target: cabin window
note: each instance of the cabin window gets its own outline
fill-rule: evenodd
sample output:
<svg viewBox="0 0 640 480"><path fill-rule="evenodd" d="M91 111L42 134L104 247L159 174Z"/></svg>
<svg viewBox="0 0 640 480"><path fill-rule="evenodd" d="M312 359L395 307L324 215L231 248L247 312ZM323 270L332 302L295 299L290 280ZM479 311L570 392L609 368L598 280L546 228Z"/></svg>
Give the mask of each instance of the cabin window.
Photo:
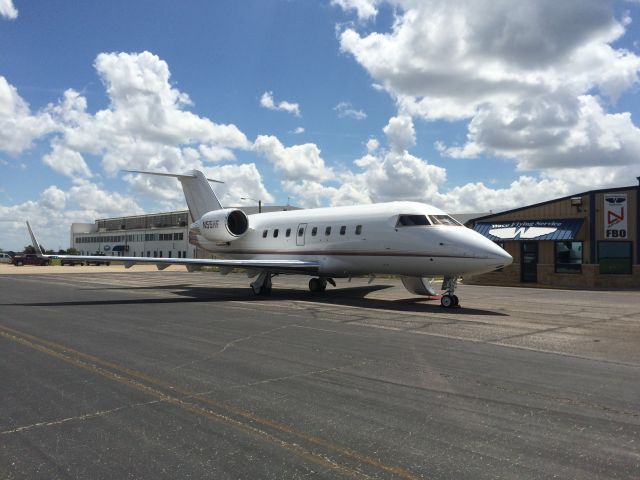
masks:
<svg viewBox="0 0 640 480"><path fill-rule="evenodd" d="M287 238L290 237L291 233L291 228L288 228L286 231L285 235Z"/></svg>
<svg viewBox="0 0 640 480"><path fill-rule="evenodd" d="M304 234L304 228L300 227L302 228L299 228L298 233L298 237L302 237Z"/></svg>
<svg viewBox="0 0 640 480"><path fill-rule="evenodd" d="M313 235L311 236L316 236L317 234L317 229L318 231L317 227L313 227L312 230L311 234Z"/></svg>
<svg viewBox="0 0 640 480"><path fill-rule="evenodd" d="M357 225L355 229L355 233L356 235L360 235L362 232L362 225Z"/></svg>
<svg viewBox="0 0 640 480"><path fill-rule="evenodd" d="M279 229L274 229L273 233L273 237L276 238L277 238L279 233Z"/></svg>
<svg viewBox="0 0 640 480"><path fill-rule="evenodd" d="M462 224L457 221L449 215L430 215L429 217L433 225L437 225L458 226L462 226Z"/></svg>
<svg viewBox="0 0 640 480"><path fill-rule="evenodd" d="M397 222L396 227L411 226L420 226L431 225L427 219L426 215L400 215Z"/></svg>
<svg viewBox="0 0 640 480"><path fill-rule="evenodd" d="M341 226L340 231L340 235L345 235L346 231L346 226Z"/></svg>
<svg viewBox="0 0 640 480"><path fill-rule="evenodd" d="M266 230L263 230L262 237L265 238L266 238L268 234L268 230L264 229Z"/></svg>
<svg viewBox="0 0 640 480"><path fill-rule="evenodd" d="M325 235L328 236L331 234L331 227L329 226L327 227L326 227L325 231Z"/></svg>

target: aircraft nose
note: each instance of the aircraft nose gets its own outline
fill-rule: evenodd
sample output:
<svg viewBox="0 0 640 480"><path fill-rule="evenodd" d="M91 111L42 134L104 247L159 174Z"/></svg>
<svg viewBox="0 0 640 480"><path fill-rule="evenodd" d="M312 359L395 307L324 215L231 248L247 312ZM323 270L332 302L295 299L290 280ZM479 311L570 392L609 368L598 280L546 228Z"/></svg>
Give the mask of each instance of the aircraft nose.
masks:
<svg viewBox="0 0 640 480"><path fill-rule="evenodd" d="M483 253L485 253L488 257L501 263L505 266L511 264L513 261L513 257L501 247L492 241L484 237L483 236L482 247Z"/></svg>

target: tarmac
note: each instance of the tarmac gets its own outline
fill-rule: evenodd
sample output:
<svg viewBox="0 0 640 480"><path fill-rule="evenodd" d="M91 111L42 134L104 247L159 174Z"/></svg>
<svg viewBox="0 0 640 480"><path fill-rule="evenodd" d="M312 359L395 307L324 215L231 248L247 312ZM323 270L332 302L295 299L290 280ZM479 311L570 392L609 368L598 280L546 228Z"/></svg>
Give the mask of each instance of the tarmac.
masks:
<svg viewBox="0 0 640 480"><path fill-rule="evenodd" d="M414 297L395 279L340 281L322 293L308 293L306 276L276 276L271 296L252 296L246 275L193 272L176 267L160 272L148 267L0 267L0 479L106 478L264 478L541 479L638 479L640 470L640 291L579 291L473 286L460 286L461 309L443 310L438 301Z"/></svg>

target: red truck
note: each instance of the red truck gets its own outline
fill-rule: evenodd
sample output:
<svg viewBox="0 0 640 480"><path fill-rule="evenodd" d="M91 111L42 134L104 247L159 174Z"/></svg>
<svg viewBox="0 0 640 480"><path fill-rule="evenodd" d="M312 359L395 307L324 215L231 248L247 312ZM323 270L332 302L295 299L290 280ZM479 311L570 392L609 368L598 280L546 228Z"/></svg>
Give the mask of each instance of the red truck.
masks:
<svg viewBox="0 0 640 480"><path fill-rule="evenodd" d="M51 259L41 257L36 254L21 254L13 257L12 263L17 266L29 265L33 265L46 266L51 265Z"/></svg>

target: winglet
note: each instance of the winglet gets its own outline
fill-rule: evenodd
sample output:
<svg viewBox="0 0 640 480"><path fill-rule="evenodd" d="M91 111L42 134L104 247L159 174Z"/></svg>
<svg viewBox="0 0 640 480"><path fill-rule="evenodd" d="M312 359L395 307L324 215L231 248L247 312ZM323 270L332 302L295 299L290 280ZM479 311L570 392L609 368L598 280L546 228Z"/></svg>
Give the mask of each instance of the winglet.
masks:
<svg viewBox="0 0 640 480"><path fill-rule="evenodd" d="M28 221L26 222L31 239L32 245L33 246L35 250L37 255L40 257L44 256L39 244L37 241Z"/></svg>

